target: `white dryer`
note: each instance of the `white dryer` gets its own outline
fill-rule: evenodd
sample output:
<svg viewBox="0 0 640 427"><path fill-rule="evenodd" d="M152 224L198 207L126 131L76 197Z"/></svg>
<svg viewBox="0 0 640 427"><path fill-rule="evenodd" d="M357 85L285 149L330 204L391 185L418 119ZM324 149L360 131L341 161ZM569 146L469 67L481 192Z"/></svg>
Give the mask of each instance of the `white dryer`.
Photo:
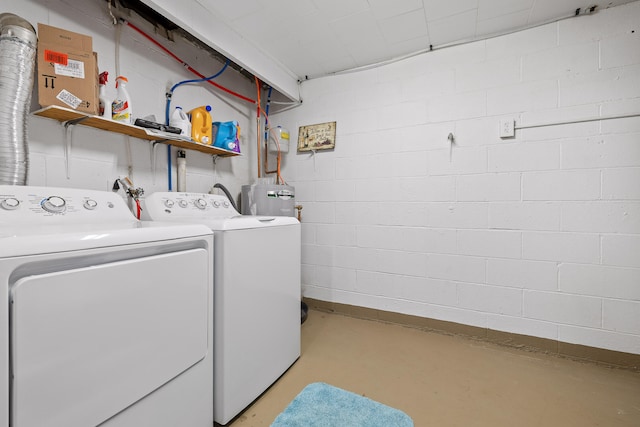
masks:
<svg viewBox="0 0 640 427"><path fill-rule="evenodd" d="M213 325L212 294L213 262L213 236L209 228L199 225L160 224L137 221L119 195L109 192L53 188L1 185L0 190L0 427L58 426L62 427L117 426L190 426L210 427L213 423L211 404L213 383L211 330Z"/></svg>
<svg viewBox="0 0 640 427"><path fill-rule="evenodd" d="M222 425L226 424L243 410L281 376L300 357L300 276L301 248L300 223L293 217L240 215L224 196L210 194L163 192L146 196L143 205L142 218L160 221L174 221L204 224L213 230L215 238L214 263L214 334L215 347L214 390L214 420Z"/></svg>

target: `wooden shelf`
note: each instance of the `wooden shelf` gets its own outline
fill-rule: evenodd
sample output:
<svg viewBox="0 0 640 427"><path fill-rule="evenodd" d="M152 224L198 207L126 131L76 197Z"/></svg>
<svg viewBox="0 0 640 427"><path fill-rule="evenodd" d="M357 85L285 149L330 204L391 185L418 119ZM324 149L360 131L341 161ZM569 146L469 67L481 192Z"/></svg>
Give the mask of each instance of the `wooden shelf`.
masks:
<svg viewBox="0 0 640 427"><path fill-rule="evenodd" d="M100 117L57 106L49 106L33 112L32 114L37 116L49 118L64 123L86 126L126 135L141 139L175 146L177 147L225 157L237 156L239 153L204 144L199 143L190 139L183 138L173 134L140 127L110 120Z"/></svg>

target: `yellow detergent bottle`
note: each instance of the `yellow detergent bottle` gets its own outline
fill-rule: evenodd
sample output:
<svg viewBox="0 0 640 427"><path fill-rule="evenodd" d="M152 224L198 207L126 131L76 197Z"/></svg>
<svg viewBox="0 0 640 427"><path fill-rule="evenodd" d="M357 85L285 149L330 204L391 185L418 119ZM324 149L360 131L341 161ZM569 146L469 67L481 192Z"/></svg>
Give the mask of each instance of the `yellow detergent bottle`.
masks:
<svg viewBox="0 0 640 427"><path fill-rule="evenodd" d="M203 144L212 145L212 120L210 112L211 108L208 104L207 106L203 106L192 109L189 113L191 122L191 138L195 141Z"/></svg>

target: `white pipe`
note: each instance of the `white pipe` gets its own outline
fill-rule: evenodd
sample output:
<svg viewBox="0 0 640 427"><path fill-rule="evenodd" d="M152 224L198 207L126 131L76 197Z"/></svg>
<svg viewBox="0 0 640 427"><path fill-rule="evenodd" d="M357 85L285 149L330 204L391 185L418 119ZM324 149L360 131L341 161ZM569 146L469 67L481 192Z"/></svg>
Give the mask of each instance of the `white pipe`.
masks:
<svg viewBox="0 0 640 427"><path fill-rule="evenodd" d="M185 151L179 150L177 154L177 192L186 192L186 155Z"/></svg>
<svg viewBox="0 0 640 427"><path fill-rule="evenodd" d="M122 25L120 21L116 21L115 30L115 53L114 51L115 57L115 70L116 72L115 77L120 76L120 49L121 41Z"/></svg>
<svg viewBox="0 0 640 427"><path fill-rule="evenodd" d="M13 14L3 13L0 17L0 184L17 185L26 185L28 174L28 156L27 123L26 118L29 110L34 78L37 39L35 31L29 22Z"/></svg>
<svg viewBox="0 0 640 427"><path fill-rule="evenodd" d="M632 113L630 114L624 114L608 116L592 117L590 118L561 121L542 123L526 125L515 126L514 129L517 130L551 126L573 124L589 122L604 120L609 120L627 118L640 117L640 113Z"/></svg>

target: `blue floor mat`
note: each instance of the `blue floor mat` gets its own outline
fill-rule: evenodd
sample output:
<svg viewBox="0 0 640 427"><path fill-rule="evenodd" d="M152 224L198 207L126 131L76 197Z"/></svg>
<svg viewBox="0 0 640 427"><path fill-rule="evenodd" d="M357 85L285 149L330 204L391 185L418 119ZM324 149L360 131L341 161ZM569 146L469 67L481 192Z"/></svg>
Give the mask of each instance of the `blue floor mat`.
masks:
<svg viewBox="0 0 640 427"><path fill-rule="evenodd" d="M413 420L403 412L354 393L323 383L312 383L305 387L273 422L270 427L413 427Z"/></svg>

